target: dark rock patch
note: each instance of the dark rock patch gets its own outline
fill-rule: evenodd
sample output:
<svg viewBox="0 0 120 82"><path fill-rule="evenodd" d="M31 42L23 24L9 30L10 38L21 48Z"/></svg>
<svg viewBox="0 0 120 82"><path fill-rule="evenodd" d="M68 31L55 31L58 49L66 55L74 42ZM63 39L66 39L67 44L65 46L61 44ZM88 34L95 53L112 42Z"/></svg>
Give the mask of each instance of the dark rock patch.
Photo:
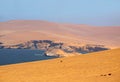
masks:
<svg viewBox="0 0 120 82"><path fill-rule="evenodd" d="M64 61L60 60L61 63Z"/></svg>
<svg viewBox="0 0 120 82"><path fill-rule="evenodd" d="M113 74L110 73L108 74L102 74L99 76L111 76Z"/></svg>
<svg viewBox="0 0 120 82"><path fill-rule="evenodd" d="M107 75L111 76L113 74L110 73Z"/></svg>
<svg viewBox="0 0 120 82"><path fill-rule="evenodd" d="M55 49L59 49L67 53L73 53L74 52L83 54L87 53L101 51L110 49L103 46L105 45L97 45L89 44L82 46L78 46L64 45L64 43L60 42L56 42L49 40L33 40L29 41L22 43L14 45L8 45L6 46L2 44L4 43L0 42L0 49L25 49L38 50L42 50L46 51L46 52L51 50L52 51Z"/></svg>

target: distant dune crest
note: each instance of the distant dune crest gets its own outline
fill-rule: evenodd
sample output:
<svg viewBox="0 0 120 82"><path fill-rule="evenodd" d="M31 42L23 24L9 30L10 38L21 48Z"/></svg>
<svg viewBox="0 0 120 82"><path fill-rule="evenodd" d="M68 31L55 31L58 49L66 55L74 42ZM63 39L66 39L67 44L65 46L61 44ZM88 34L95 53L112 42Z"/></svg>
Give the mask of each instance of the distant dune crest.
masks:
<svg viewBox="0 0 120 82"><path fill-rule="evenodd" d="M72 24L63 24L50 22L35 20L13 20L15 21L1 22L0 25L0 41L3 42L7 44L13 44L27 41L32 40L44 40L48 39L49 40L60 41L65 42L71 44L80 44L78 45L87 44L97 44L97 45L101 44L107 46L111 48L116 48L120 47L120 26L100 26L96 26Z"/></svg>

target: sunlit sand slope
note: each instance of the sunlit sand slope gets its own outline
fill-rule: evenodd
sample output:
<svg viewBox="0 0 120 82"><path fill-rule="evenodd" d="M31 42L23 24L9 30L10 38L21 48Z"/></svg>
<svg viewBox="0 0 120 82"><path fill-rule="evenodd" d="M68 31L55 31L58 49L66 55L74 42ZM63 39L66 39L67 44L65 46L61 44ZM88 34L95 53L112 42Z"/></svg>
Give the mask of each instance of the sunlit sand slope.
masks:
<svg viewBox="0 0 120 82"><path fill-rule="evenodd" d="M0 82L120 82L120 49L113 49L115 50L101 51L103 52L92 53L87 55L83 55L68 57L55 59L42 61L26 63L3 66L0 66Z"/></svg>
<svg viewBox="0 0 120 82"><path fill-rule="evenodd" d="M13 20L15 21L1 22L0 25L0 41L6 44L16 44L27 41L32 40L43 40L43 39L59 41L65 42L71 44L71 43L74 44L76 43L81 45L82 44L93 44L104 45L113 48L119 48L120 46L120 26L92 26L88 25L70 24L66 24L54 23L45 21L31 20Z"/></svg>

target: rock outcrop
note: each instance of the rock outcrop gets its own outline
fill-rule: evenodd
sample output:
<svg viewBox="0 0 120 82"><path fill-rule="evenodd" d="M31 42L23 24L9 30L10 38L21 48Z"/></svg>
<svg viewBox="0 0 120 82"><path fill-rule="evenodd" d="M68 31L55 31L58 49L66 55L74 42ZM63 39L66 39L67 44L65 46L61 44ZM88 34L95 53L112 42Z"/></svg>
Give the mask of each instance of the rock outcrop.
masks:
<svg viewBox="0 0 120 82"><path fill-rule="evenodd" d="M56 42L49 40L30 40L32 41L28 41L20 44L12 45L3 45L3 43L0 43L0 49L30 49L37 50L35 49L39 50L43 50L46 51L45 54L47 56L60 56L58 57L63 56L67 56L74 53L75 55L76 53L83 54L93 52L105 50L108 50L108 48L105 48L104 45L96 45L88 44L83 46L75 47L77 46L65 45L64 43L60 42Z"/></svg>
<svg viewBox="0 0 120 82"><path fill-rule="evenodd" d="M3 49L4 47L2 44L4 43L0 42L0 49Z"/></svg>
<svg viewBox="0 0 120 82"><path fill-rule="evenodd" d="M50 49L45 52L45 56L51 56L64 57L77 55L80 55L80 53L76 52L70 52L72 53L68 52L70 53L63 51L65 50L59 49Z"/></svg>

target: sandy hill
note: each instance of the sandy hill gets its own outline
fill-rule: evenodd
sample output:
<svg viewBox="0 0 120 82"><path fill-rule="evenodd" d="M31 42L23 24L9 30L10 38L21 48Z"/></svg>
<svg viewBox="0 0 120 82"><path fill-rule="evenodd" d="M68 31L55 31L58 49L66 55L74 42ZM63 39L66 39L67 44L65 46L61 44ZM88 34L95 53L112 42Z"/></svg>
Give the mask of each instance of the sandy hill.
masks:
<svg viewBox="0 0 120 82"><path fill-rule="evenodd" d="M101 51L103 52L92 53L87 55L83 55L68 57L55 59L42 61L26 63L3 66L0 66L0 82L120 82L120 61L120 49L113 49L115 50Z"/></svg>
<svg viewBox="0 0 120 82"><path fill-rule="evenodd" d="M68 53L60 49L53 49L46 51L46 54L45 52L46 56L52 56L65 57L69 56L82 55L80 54L81 53L75 52Z"/></svg>
<svg viewBox="0 0 120 82"><path fill-rule="evenodd" d="M80 44L80 45L85 44L99 44L108 46L113 48L120 47L120 26L105 26L107 27L101 26L96 26L73 24L64 24L49 22L45 21L33 20L13 20L15 21L1 22L0 25L0 41L4 42L6 44L13 44L22 42L30 40L52 40L65 42L71 44L77 45Z"/></svg>

